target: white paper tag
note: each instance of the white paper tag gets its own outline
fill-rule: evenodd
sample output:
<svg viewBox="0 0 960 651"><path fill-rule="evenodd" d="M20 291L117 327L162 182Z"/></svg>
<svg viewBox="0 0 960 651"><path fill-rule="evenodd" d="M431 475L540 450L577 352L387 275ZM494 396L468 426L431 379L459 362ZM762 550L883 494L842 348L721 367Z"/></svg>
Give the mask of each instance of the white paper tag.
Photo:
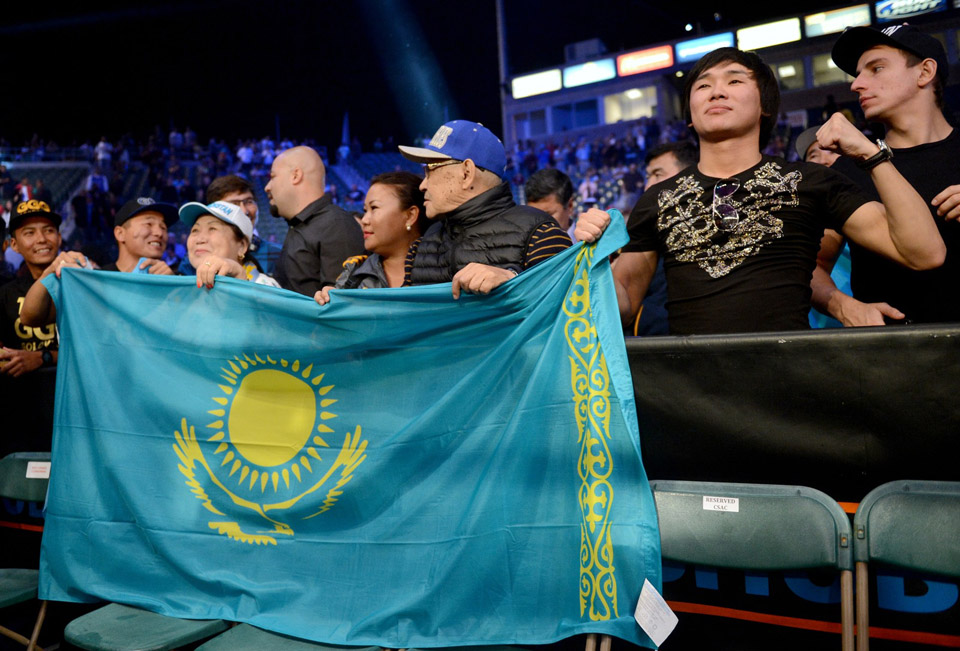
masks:
<svg viewBox="0 0 960 651"><path fill-rule="evenodd" d="M636 621L657 647L661 645L673 631L679 620L653 585L645 578L634 616Z"/></svg>
<svg viewBox="0 0 960 651"><path fill-rule="evenodd" d="M702 506L703 510L739 513L739 498L721 497L703 496Z"/></svg>
<svg viewBox="0 0 960 651"><path fill-rule="evenodd" d="M35 461L33 462L28 462L26 472L26 479L49 479L50 473L51 462L47 461Z"/></svg>

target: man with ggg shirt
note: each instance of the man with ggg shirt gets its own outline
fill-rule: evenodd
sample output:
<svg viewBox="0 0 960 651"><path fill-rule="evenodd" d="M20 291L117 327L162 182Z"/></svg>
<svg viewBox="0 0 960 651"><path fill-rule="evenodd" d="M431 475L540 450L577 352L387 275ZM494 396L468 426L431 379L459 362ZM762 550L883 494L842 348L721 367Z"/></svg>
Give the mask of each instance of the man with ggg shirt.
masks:
<svg viewBox="0 0 960 651"><path fill-rule="evenodd" d="M0 374L17 377L44 367L55 366L58 350L55 327L53 323L34 327L24 324L20 315L25 296L31 287L49 265L58 257L61 240L59 229L61 217L52 211L47 203L33 199L19 204L10 218L11 246L24 257L24 265L15 279L0 287Z"/></svg>

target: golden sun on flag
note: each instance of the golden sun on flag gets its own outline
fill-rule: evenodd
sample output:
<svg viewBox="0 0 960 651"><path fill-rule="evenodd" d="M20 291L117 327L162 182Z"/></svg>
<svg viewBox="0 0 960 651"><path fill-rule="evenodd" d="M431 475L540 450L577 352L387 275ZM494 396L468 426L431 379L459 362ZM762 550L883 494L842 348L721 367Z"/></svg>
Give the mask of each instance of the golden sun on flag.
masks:
<svg viewBox="0 0 960 651"><path fill-rule="evenodd" d="M211 398L219 406L207 412L218 418L205 427L215 431L207 440L220 443L213 454L221 457L220 466L229 466L229 477L235 477L238 485L248 484L250 491L258 486L262 494L269 487L276 493L281 485L289 489L292 481L297 484L313 472L313 464L323 461L319 449L330 448L323 435L334 432L325 422L338 416L327 409L338 401L327 396L335 385L323 385L323 373L312 375L313 364L301 368L301 361L245 355L232 358L222 370L221 378L226 382L218 386L224 395Z"/></svg>

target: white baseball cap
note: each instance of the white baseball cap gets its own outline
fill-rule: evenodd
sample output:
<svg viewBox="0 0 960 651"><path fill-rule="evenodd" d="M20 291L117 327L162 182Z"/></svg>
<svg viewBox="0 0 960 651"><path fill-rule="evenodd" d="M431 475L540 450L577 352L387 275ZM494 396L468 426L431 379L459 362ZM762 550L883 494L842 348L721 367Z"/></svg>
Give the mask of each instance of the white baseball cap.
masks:
<svg viewBox="0 0 960 651"><path fill-rule="evenodd" d="M224 201L218 201L207 205L197 202L191 202L183 205L179 210L180 219L187 227L192 226L199 217L205 215L211 215L227 223L237 226L248 240L252 238L253 230L253 224L240 207Z"/></svg>

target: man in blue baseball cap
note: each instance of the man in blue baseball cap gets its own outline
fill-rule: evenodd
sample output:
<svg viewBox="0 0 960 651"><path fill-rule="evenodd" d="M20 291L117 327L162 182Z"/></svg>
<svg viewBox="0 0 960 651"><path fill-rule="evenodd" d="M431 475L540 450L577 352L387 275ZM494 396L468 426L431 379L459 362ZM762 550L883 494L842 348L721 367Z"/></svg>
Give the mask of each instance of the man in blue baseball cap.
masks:
<svg viewBox="0 0 960 651"><path fill-rule="evenodd" d="M413 285L452 282L454 298L459 298L460 292L487 293L526 269L570 246L570 238L549 214L531 207L515 205L509 185L501 179L507 163L503 143L482 124L459 119L442 125L425 147L399 146L400 151L407 159L424 165L424 179L420 187L424 191L426 216L436 222L411 247L406 260L405 284Z"/></svg>

